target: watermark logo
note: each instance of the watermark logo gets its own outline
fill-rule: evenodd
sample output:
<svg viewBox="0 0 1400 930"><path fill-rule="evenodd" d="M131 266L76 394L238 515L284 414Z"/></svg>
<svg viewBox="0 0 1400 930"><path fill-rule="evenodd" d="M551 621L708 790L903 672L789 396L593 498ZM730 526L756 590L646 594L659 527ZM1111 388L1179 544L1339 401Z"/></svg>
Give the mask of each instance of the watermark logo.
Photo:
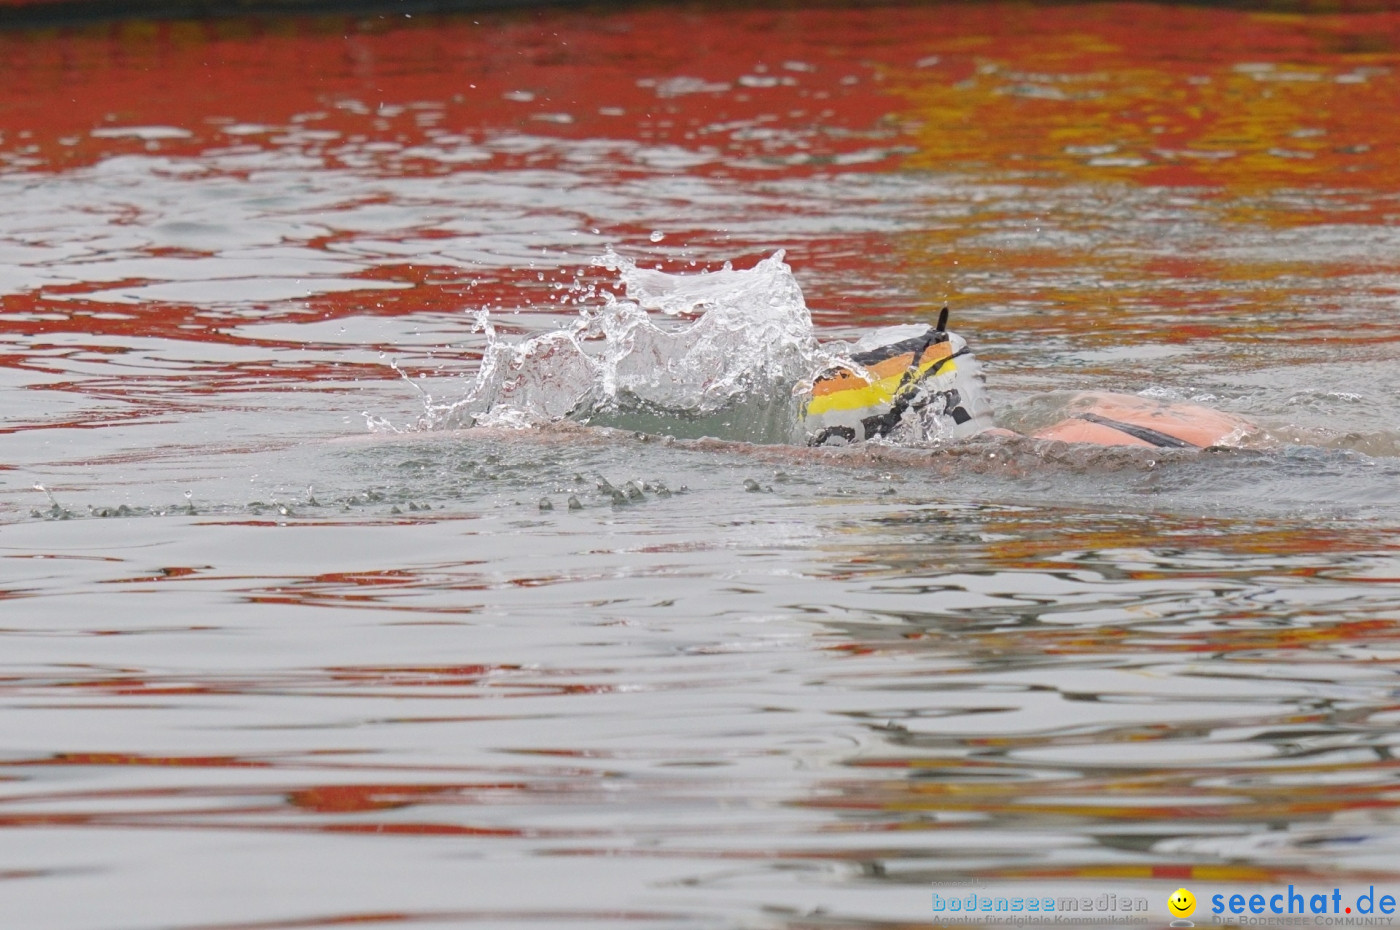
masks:
<svg viewBox="0 0 1400 930"><path fill-rule="evenodd" d="M936 915L953 918L992 919L991 922L1005 922L1009 919L1021 924L1036 922L1036 917L1046 917L1048 921L1073 920L1086 913L1105 915L1144 915L1151 909L1148 898L1141 895L1106 893L1085 896L1020 894L977 893L949 895L933 892L932 909ZM1107 920L1116 918L1102 917Z"/></svg>
<svg viewBox="0 0 1400 930"><path fill-rule="evenodd" d="M1178 928L1201 927L1264 927L1307 926L1317 928L1366 927L1400 927L1400 893L1374 886L1318 888L1282 886L1229 887L1213 882L1191 889L1181 886L1165 896L1161 887L1141 893L1129 886L1110 892L1073 893L1073 889L1047 882L1020 886L966 881L960 890L953 882L935 882L931 906L937 926L993 925L1024 926L1039 924L1148 924Z"/></svg>
<svg viewBox="0 0 1400 930"><path fill-rule="evenodd" d="M1192 892L1184 887L1176 889L1168 898L1167 904L1170 914L1174 917L1180 919L1189 917L1196 910L1196 899Z"/></svg>
<svg viewBox="0 0 1400 930"><path fill-rule="evenodd" d="M1267 915L1307 915L1315 925L1392 925L1397 911L1396 895L1378 892L1373 884L1360 894L1344 892L1339 886L1329 892L1310 892L1290 884L1285 891L1274 893L1220 893L1211 896L1210 915ZM1213 917L1212 923L1223 922ZM1254 923L1264 922L1255 918Z"/></svg>

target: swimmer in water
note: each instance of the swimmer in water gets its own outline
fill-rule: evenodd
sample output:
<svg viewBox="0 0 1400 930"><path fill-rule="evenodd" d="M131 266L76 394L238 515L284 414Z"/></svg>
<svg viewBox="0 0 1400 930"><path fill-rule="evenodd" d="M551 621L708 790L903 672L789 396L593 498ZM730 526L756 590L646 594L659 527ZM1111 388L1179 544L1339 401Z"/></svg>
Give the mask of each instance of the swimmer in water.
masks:
<svg viewBox="0 0 1400 930"><path fill-rule="evenodd" d="M994 426L990 404L986 399L980 366L962 337L947 330L948 309L944 308L935 327L923 325L889 327L868 335L856 344L848 362L828 369L813 380L803 419L809 446L841 445L881 438L895 440L962 439L981 434L1019 435ZM1032 438L1109 446L1198 449L1233 441L1254 430L1254 425L1241 418L1193 404L1171 403L1136 396L1104 392L1083 392L1070 399L1065 419L1030 434Z"/></svg>

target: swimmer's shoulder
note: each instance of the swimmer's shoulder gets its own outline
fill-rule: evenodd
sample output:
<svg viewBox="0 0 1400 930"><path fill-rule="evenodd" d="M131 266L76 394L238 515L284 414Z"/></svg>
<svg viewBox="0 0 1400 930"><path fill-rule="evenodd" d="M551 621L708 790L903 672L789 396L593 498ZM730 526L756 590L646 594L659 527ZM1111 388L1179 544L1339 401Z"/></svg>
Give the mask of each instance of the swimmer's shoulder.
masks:
<svg viewBox="0 0 1400 930"><path fill-rule="evenodd" d="M1083 392L1072 399L1066 419L1033 434L1036 438L1109 445L1169 448L1204 448L1229 443L1256 429L1255 425L1242 417L1192 403L1170 402L1153 398L1107 392Z"/></svg>

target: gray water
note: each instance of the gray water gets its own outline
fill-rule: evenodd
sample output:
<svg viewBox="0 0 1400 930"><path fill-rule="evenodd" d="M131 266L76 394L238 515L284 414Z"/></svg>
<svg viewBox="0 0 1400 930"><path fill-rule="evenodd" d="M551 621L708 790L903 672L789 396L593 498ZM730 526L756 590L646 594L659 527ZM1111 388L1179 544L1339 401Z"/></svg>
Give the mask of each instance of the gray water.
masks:
<svg viewBox="0 0 1400 930"><path fill-rule="evenodd" d="M379 81L362 113L309 78L287 79L292 120L268 97L207 103L210 121L181 120L179 81L155 97L163 110L124 116L75 163L45 163L11 128L0 178L0 702L0 925L62 928L276 928L385 926L889 928L930 925L933 894L1144 898L1150 913L1068 914L1069 925L1166 926L1166 896L1181 885L1196 893L1198 926L1219 892L1400 893L1395 746L1400 728L1400 423L1393 190L1304 178L1263 191L1243 184L1180 186L1021 169L1015 134L982 167L920 163L917 130L890 129L908 102L868 88L987 25L970 12L804 11L775 33L761 13L700 13L679 26L655 11L393 29L201 39L226 74L243 75L238 49L330 62L325 79ZM932 320L945 300L982 361L1000 424L1025 431L1054 420L1072 390L1106 390L1205 404L1259 423L1248 445L1202 451L1104 449L1008 438L828 449L745 441L743 416L703 429L679 413L622 428L570 422L461 429L430 412L469 394L488 344L481 309L509 344L569 327L619 291L605 251L688 276L787 250L819 342L852 340L882 324ZM545 61L480 74L494 107L535 106L517 125L453 100L461 84L398 64L437 41L532 51L561 42L636 42L638 61L584 51L585 105L524 95ZM718 90L673 83L706 72L683 38L729 36L715 67L740 67ZM700 138L657 140L656 116L625 117L622 142L594 125L653 104ZM1180 9L1184 29L1209 33L1228 12ZM76 46L157 55L134 39L86 37ZM801 116L772 92L838 101ZM1230 75L1251 49L1192 66ZM307 130L332 103L337 126L338 140ZM1394 87L1380 71L1336 92ZM753 105L772 117L734 126L732 110ZM1145 50L1143 67L1182 77ZM1109 4L1104 18L1146 15Z"/></svg>

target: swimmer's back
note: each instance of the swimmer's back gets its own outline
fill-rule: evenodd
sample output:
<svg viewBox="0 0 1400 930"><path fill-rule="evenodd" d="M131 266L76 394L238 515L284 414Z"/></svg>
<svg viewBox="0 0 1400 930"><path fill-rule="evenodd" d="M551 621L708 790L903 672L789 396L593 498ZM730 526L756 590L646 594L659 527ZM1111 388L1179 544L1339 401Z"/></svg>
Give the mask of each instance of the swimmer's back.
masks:
<svg viewBox="0 0 1400 930"><path fill-rule="evenodd" d="M1143 397L1102 392L1085 392L1072 399L1067 419L1032 434L1035 438L1104 445L1168 448L1204 448L1235 441L1255 428L1252 423L1240 417L1191 403L1171 403Z"/></svg>

